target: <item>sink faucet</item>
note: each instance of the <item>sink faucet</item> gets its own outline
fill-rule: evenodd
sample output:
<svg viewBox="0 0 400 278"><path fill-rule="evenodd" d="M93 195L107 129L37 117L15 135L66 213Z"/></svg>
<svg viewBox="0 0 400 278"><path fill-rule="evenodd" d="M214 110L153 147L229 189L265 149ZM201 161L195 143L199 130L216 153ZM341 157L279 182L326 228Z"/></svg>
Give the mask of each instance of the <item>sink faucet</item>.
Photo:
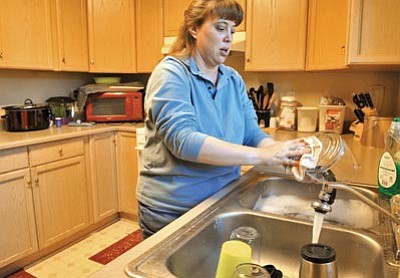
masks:
<svg viewBox="0 0 400 278"><path fill-rule="evenodd" d="M314 201L311 205L314 209L315 211L320 213L325 214L332 211L331 205L333 204L336 197L336 189L330 187L324 182L321 190L319 194L319 199L318 201ZM332 171L328 170L329 171L318 172L317 171L313 178L317 178L317 180L331 181L335 183L336 179Z"/></svg>
<svg viewBox="0 0 400 278"><path fill-rule="evenodd" d="M358 191L350 186L336 182L336 178L331 170L329 170L322 173L318 173L318 176L314 176L314 180L324 181L323 186L319 194L319 200L312 203L312 206L316 212L325 213L329 212L332 210L331 206L333 203L336 196L336 190L339 189L344 190L351 193L363 202L383 215L391 220L398 225L400 224L400 220L374 202L369 199Z"/></svg>
<svg viewBox="0 0 400 278"><path fill-rule="evenodd" d="M394 237L394 256L396 260L400 260L400 229L398 229L398 225L400 225L400 219L399 219L374 202L369 199L358 191L350 186L332 181L325 181L321 190L319 194L319 200L312 203L312 206L316 212L319 212L325 214L332 210L331 205L333 204L337 189L344 190L351 193L366 204L380 213L391 220L393 224L391 225Z"/></svg>

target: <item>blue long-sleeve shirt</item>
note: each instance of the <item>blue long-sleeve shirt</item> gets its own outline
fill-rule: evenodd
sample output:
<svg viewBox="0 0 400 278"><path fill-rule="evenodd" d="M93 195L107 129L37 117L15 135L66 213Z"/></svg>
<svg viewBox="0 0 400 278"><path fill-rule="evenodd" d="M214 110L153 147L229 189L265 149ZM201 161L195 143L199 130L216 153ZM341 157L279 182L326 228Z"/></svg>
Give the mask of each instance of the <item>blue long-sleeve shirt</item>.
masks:
<svg viewBox="0 0 400 278"><path fill-rule="evenodd" d="M208 165L197 162L199 151L206 137L211 136L233 143L250 146L257 146L262 139L268 137L257 125L256 116L251 102L248 98L245 85L243 80L236 70L224 65L219 65L218 82L216 87L199 70L194 59L180 60L169 55L159 63L151 74L147 86L145 100L145 109L147 116L145 122L145 133L147 140L142 155L142 164L138 182L137 195L140 202L157 210L180 214L187 211L240 176L240 166L218 166Z"/></svg>

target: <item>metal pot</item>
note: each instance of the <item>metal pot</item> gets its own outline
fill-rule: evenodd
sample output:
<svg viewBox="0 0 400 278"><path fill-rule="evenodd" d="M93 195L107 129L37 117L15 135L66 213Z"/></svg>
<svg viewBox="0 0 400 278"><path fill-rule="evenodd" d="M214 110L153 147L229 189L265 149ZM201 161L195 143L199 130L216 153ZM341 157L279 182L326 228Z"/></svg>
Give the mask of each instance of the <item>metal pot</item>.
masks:
<svg viewBox="0 0 400 278"><path fill-rule="evenodd" d="M51 116L52 116L50 108L48 104L33 104L32 99L26 99L24 105L14 105L2 107L5 111L5 115L1 116L5 121L5 127L7 131L28 131L46 129L50 126Z"/></svg>

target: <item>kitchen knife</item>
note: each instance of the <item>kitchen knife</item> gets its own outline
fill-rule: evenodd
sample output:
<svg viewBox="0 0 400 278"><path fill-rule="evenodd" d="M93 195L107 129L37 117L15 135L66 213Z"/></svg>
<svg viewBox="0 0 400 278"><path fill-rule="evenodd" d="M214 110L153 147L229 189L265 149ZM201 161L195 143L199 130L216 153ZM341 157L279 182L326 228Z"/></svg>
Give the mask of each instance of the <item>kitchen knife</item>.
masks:
<svg viewBox="0 0 400 278"><path fill-rule="evenodd" d="M369 93L368 92L364 94L366 101L366 102L371 109L375 108L374 107L374 105L371 97Z"/></svg>
<svg viewBox="0 0 400 278"><path fill-rule="evenodd" d="M363 103L364 107L369 107L369 106L368 104L365 96L364 93L360 93L359 96L360 103Z"/></svg>
<svg viewBox="0 0 400 278"><path fill-rule="evenodd" d="M362 102L359 97L356 93L353 93L353 101L356 105L358 109L361 109L365 107L365 103Z"/></svg>
<svg viewBox="0 0 400 278"><path fill-rule="evenodd" d="M360 109L354 109L354 113L358 120L362 123L364 122L364 116L365 116L364 112Z"/></svg>

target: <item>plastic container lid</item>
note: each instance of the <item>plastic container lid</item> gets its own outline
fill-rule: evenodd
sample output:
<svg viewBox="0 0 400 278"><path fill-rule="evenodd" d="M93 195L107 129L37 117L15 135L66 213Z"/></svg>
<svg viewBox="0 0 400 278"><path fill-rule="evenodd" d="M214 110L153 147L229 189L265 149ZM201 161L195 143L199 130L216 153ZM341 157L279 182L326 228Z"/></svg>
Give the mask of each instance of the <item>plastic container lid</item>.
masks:
<svg viewBox="0 0 400 278"><path fill-rule="evenodd" d="M292 102L296 101L296 100L295 96L282 96L281 100L283 101Z"/></svg>
<svg viewBox="0 0 400 278"><path fill-rule="evenodd" d="M329 263L335 260L336 258L336 254L335 250L331 247L327 245L321 244L307 244L302 247L301 251L301 255L304 260L311 262L321 264L325 263Z"/></svg>

